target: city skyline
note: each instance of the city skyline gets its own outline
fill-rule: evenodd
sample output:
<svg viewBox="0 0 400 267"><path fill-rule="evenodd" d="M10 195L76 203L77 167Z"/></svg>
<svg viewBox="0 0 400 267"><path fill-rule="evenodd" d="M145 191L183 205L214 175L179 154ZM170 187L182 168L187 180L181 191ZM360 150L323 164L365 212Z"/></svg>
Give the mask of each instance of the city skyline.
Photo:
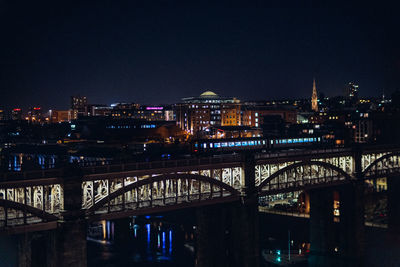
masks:
<svg viewBox="0 0 400 267"><path fill-rule="evenodd" d="M143 7L132 3L108 5L100 1L95 4L83 3L55 3L44 5L28 3L17 6L12 3L3 3L2 28L6 41L0 44L0 54L2 59L0 88L3 96L0 104L6 107L20 106L25 107L39 104L45 107L68 107L68 96L78 94L85 95L94 103L110 103L124 101L150 104L179 102L181 97L198 95L205 90L215 91L221 95L234 96L245 100L295 98L309 98L313 77L317 78L318 90L328 96L340 95L347 82L359 83L361 96L380 96L384 91L387 96L398 88L398 38L394 33L398 23L390 10L309 8L304 9L292 8L271 8L250 6L245 8L206 8L188 5L177 8L170 6Z"/></svg>
<svg viewBox="0 0 400 267"><path fill-rule="evenodd" d="M5 104L0 102L0 108L4 108L7 110L19 109L18 110L22 109L26 111L37 107L43 110L49 109L50 110L54 109L58 110L69 109L71 108L71 104L69 101L70 98L75 96L88 98L87 104L94 105L103 105L112 107L114 105L124 103L133 103L144 106L161 106L174 105L182 102L185 98L190 97L196 97L196 95L184 96L178 97L177 101L172 103L162 102L143 103L135 101L131 101L126 99L119 99L119 101L110 101L103 103L97 103L93 102L91 98L85 95L77 93L79 94L70 95L63 103L57 105L51 104L47 106L42 104L44 101L37 103L26 103L26 105L19 105L12 103ZM312 99L314 95L314 87L317 82L314 77L311 92L308 96L295 98L295 97L278 98L260 99L242 99L232 95L221 95L218 90L211 91L206 89L200 90L200 93L198 95L205 92L214 92L218 95L224 97L234 97L238 99L243 103L248 102L272 102L295 101L302 101ZM352 82L350 82L344 86L338 94L329 96L319 90L317 85L316 98L319 102L321 96L330 98L335 97L347 97L347 86L355 84ZM385 95L366 96L361 93L361 99L378 99L384 97L386 99L390 99L390 95L384 94Z"/></svg>

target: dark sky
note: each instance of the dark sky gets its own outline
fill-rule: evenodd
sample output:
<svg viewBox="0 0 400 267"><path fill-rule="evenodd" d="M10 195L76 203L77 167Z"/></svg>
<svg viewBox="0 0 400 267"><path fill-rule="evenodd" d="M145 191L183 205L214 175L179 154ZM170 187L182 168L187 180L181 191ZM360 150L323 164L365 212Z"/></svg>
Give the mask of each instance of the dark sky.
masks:
<svg viewBox="0 0 400 267"><path fill-rule="evenodd" d="M197 95L207 89L226 96L236 96L241 99L273 99L310 97L312 88L312 77L316 76L318 90L329 96L341 94L346 83L353 81L360 85L361 96L381 96L383 89L389 94L400 86L399 23L394 9L365 9L357 7L335 8L296 7L274 8L262 6L234 6L224 7L215 5L175 6L166 1L162 4L143 5L113 1L53 1L48 4L39 4L35 1L0 1L0 106L11 107L24 107L39 105L50 108L68 108L69 96L75 94L87 95L90 103L101 103L108 104L120 101L155 104L177 102L182 97Z"/></svg>

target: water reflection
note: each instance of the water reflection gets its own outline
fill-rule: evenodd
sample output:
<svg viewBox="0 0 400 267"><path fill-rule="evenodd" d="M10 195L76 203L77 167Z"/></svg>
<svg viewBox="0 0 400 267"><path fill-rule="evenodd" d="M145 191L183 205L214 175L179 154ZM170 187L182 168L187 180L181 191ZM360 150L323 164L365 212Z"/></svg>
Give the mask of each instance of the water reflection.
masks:
<svg viewBox="0 0 400 267"><path fill-rule="evenodd" d="M188 245L184 238L185 235L191 235L183 231L183 226L165 222L162 218L146 217L134 218L129 222L128 236L121 239L121 234L120 225L113 221L102 221L89 227L88 234L88 266L94 266L98 267L107 266L128 266L132 265L137 266L183 266L187 267L194 266L194 253L184 247Z"/></svg>

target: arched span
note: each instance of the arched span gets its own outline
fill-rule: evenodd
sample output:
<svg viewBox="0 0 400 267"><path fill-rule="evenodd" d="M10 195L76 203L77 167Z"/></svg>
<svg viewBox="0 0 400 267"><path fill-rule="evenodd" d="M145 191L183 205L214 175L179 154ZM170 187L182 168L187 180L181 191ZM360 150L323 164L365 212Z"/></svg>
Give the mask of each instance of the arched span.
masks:
<svg viewBox="0 0 400 267"><path fill-rule="evenodd" d="M239 195L239 191L217 179L197 174L163 174L165 175L160 175L137 181L137 182L133 183L121 188L110 194L106 197L100 200L87 210L87 214L90 214L101 208L105 205L110 201L130 191L155 182L159 182L169 180L195 180L203 182L208 183L212 186L216 186L224 189L229 192L234 196Z"/></svg>
<svg viewBox="0 0 400 267"><path fill-rule="evenodd" d="M319 166L337 173L336 177L339 176L343 176L345 180L351 181L351 176L342 169L332 164L320 161L303 161L301 162L295 163L277 171L265 180L258 186L258 190L260 194L262 193L264 188L269 185L270 187L272 181L277 178L279 179L279 176L296 169L300 167L304 167ZM272 184L274 188L272 189L270 188L271 191L287 190L290 191L296 190L297 187L304 187L304 184L300 185L304 180L300 179L293 181L287 181L282 185L293 184L295 185L291 186L283 186L280 189L279 183L275 184ZM325 179L329 179L332 177L325 176L325 172L323 177L318 177L315 179L310 179L308 182L311 180ZM323 183L319 183L320 185L325 184ZM325 183L330 184L331 182Z"/></svg>
<svg viewBox="0 0 400 267"><path fill-rule="evenodd" d="M1 199L0 200L0 207L9 208L7 209L12 209L29 213L45 221L54 221L59 220L57 219L59 218L52 214L46 212L40 209L35 208L24 204L12 201Z"/></svg>
<svg viewBox="0 0 400 267"><path fill-rule="evenodd" d="M397 152L393 153L387 154L377 159L370 164L363 172L363 177L370 171L371 171L373 167L377 166L379 163L384 161L390 158L391 157L396 156L400 157L400 152ZM399 167L398 165L397 167ZM399 162L398 163L399 165Z"/></svg>

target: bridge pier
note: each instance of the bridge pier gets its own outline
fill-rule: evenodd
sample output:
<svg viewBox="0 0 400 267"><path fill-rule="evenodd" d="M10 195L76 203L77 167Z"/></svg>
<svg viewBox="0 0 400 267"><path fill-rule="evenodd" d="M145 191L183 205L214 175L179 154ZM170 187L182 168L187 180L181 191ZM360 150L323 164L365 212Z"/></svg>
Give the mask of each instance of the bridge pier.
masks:
<svg viewBox="0 0 400 267"><path fill-rule="evenodd" d="M55 262L53 262L54 258L54 254L58 252L52 247L52 243L55 231L44 231L42 232L38 232L21 234L17 235L17 243L18 265L20 267L30 267L57 266Z"/></svg>
<svg viewBox="0 0 400 267"><path fill-rule="evenodd" d="M63 221L61 221L55 235L54 246L57 252L54 260L57 264L54 266L67 267L73 266L76 267L83 267L87 266L87 246L86 242L87 230L87 223L84 217L84 212L82 209L82 179L83 175L81 170L78 166L72 165L65 169L63 180L64 198L64 210L62 213Z"/></svg>
<svg viewBox="0 0 400 267"><path fill-rule="evenodd" d="M87 226L83 211L81 210L82 204L82 176L78 167L73 166L65 170L63 187L64 191L64 210L61 211L62 219L58 223L58 228L54 230L23 234L18 236L18 267L24 267L46 266L51 267L87 267L87 255L86 242Z"/></svg>
<svg viewBox="0 0 400 267"><path fill-rule="evenodd" d="M224 205L215 205L211 206L200 207L196 209L197 228L196 251L196 267L208 267L229 266L228 264L227 249L226 251L227 244L225 235L227 230L226 225L226 214L227 210Z"/></svg>
<svg viewBox="0 0 400 267"><path fill-rule="evenodd" d="M66 267L75 266L82 267L87 266L87 261L86 238L87 230L86 221L82 220L76 220L74 221L62 222L58 229L56 230L54 242L55 256L52 262L57 264L53 264L50 266L59 266Z"/></svg>
<svg viewBox="0 0 400 267"><path fill-rule="evenodd" d="M399 200L400 192L400 176L388 176L387 179L387 193L388 225L388 230L389 242L394 246L396 246L398 251L400 251L400 204Z"/></svg>
<svg viewBox="0 0 400 267"><path fill-rule="evenodd" d="M232 243L231 241L232 253L229 255L232 262L231 266L241 266L246 267L259 266L259 227L258 206L258 202L254 203L245 201L244 203L234 203L231 208L231 218L232 222L231 233Z"/></svg>
<svg viewBox="0 0 400 267"><path fill-rule="evenodd" d="M237 267L258 267L260 263L259 238L258 197L255 185L255 164L254 155L250 154L244 154L244 185L241 200L238 202L222 205L218 205L202 207L197 210L197 219L198 227L196 267L222 266Z"/></svg>
<svg viewBox="0 0 400 267"><path fill-rule="evenodd" d="M353 184L342 185L338 190L340 198L340 214L339 233L340 241L338 250L340 257L343 261L340 266L366 266L363 264L365 244L365 232L364 209L364 182L360 181Z"/></svg>
<svg viewBox="0 0 400 267"><path fill-rule="evenodd" d="M310 200L310 255L308 259L308 267L315 267L324 266L327 267L334 266L334 253L335 249L334 242L334 232L333 209L333 193L332 189L323 188L321 189L314 189L309 192Z"/></svg>
<svg viewBox="0 0 400 267"><path fill-rule="evenodd" d="M28 233L24 233L26 234L18 235L18 263L18 267L28 267L32 266L32 234Z"/></svg>

